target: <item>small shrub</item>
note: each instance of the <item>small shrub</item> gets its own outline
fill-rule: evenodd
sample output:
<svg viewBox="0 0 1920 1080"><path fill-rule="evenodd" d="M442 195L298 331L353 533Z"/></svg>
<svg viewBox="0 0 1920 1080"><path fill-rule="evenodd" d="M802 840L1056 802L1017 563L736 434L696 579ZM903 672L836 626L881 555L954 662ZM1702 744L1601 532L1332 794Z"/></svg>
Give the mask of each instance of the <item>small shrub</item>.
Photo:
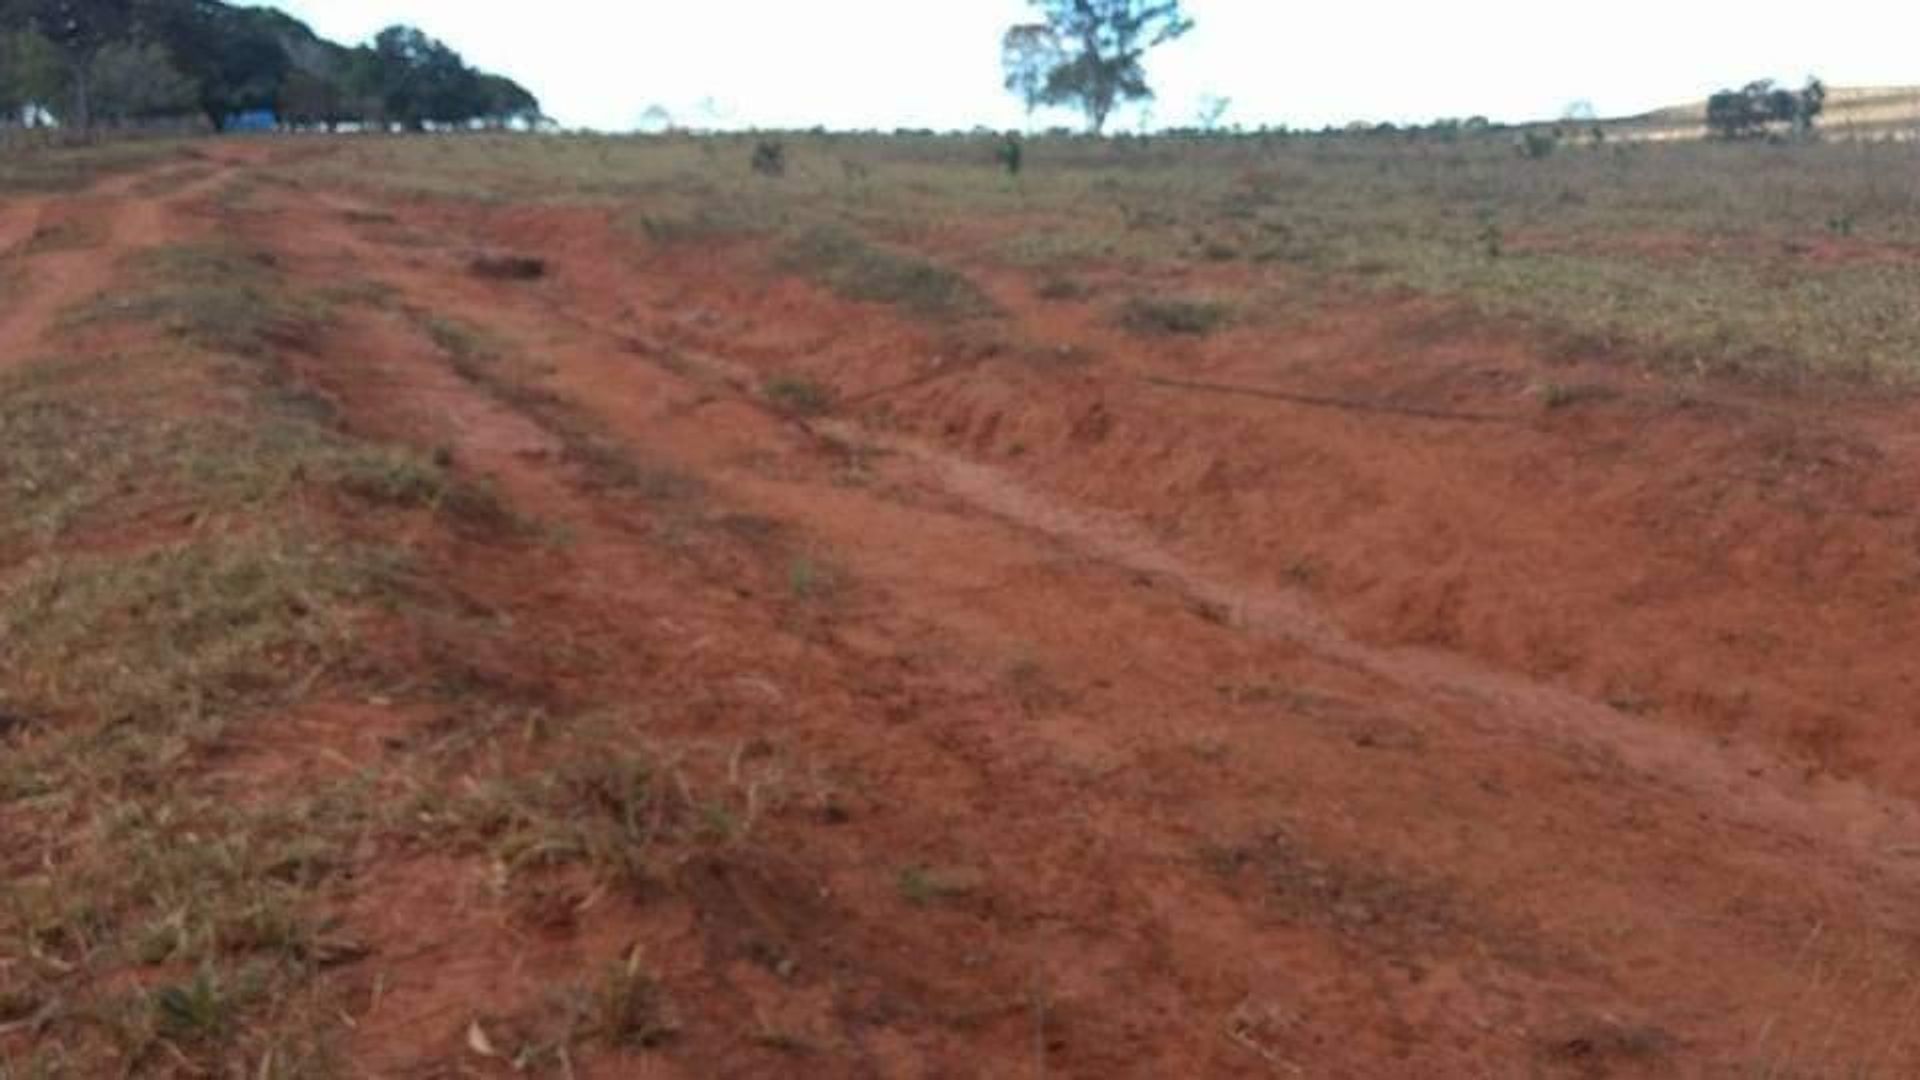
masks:
<svg viewBox="0 0 1920 1080"><path fill-rule="evenodd" d="M1522 156L1530 160L1542 160L1551 156L1558 148L1560 139L1556 132L1544 131L1527 131L1521 138L1518 144L1518 149Z"/></svg>
<svg viewBox="0 0 1920 1080"><path fill-rule="evenodd" d="M672 1039L680 1031L664 992L657 980L641 967L641 951L636 947L624 963L604 976L594 1000L594 1016L599 1035L611 1046L647 1049L656 1048Z"/></svg>
<svg viewBox="0 0 1920 1080"><path fill-rule="evenodd" d="M1017 176L1021 173L1024 162L1024 147L1018 136L1009 136L998 149L997 157L1002 167L1012 176Z"/></svg>
<svg viewBox="0 0 1920 1080"><path fill-rule="evenodd" d="M1537 390L1543 406L1550 410L1561 410L1584 404L1609 400L1619 395L1612 387L1596 384L1574 384L1546 383Z"/></svg>
<svg viewBox="0 0 1920 1080"><path fill-rule="evenodd" d="M193 1043L217 1041L230 1033L236 1022L245 989L229 985L214 972L203 967L189 983L161 986L152 993L152 1001L159 1031L181 1042Z"/></svg>
<svg viewBox="0 0 1920 1080"><path fill-rule="evenodd" d="M1490 216L1484 218L1479 240L1488 259L1499 259L1504 253L1504 233L1497 221Z"/></svg>
<svg viewBox="0 0 1920 1080"><path fill-rule="evenodd" d="M469 265L470 272L479 277L501 280L520 281L536 280L546 275L547 265L543 258L506 253L487 253L475 257Z"/></svg>
<svg viewBox="0 0 1920 1080"><path fill-rule="evenodd" d="M791 376L780 376L768 380L762 389L765 397L782 412L797 416L819 416L829 411L833 404L833 394L830 389L810 379Z"/></svg>
<svg viewBox="0 0 1920 1080"><path fill-rule="evenodd" d="M762 140L756 143L751 160L751 168L758 175L769 178L780 178L785 176L787 168L786 152L783 144L773 140Z"/></svg>
<svg viewBox="0 0 1920 1080"><path fill-rule="evenodd" d="M1232 314L1227 306L1215 301L1173 298L1137 298L1127 303L1121 313L1121 323L1135 332L1197 336L1209 334L1226 324Z"/></svg>
<svg viewBox="0 0 1920 1080"><path fill-rule="evenodd" d="M840 580L833 568L805 555L794 557L789 567L789 587L796 600L816 600L829 598L839 590Z"/></svg>
<svg viewBox="0 0 1920 1080"><path fill-rule="evenodd" d="M980 886L977 873L962 868L941 868L924 865L913 865L902 868L896 875L895 886L901 898L914 907L927 907L936 903L961 899L977 892Z"/></svg>
<svg viewBox="0 0 1920 1080"><path fill-rule="evenodd" d="M1084 283L1076 279L1062 275L1055 275L1047 278L1040 282L1034 291L1040 299L1053 302L1081 301L1090 297L1092 290Z"/></svg>

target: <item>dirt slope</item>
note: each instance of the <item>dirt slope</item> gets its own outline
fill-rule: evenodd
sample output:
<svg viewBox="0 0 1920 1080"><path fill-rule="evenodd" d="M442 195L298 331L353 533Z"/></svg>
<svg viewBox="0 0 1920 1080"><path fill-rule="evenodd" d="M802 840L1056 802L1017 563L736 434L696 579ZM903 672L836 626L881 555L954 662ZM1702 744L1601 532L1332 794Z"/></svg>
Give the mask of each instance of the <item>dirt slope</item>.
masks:
<svg viewBox="0 0 1920 1080"><path fill-rule="evenodd" d="M536 704L559 725L610 715L614 739L663 746L737 799L735 840L662 870L665 887L627 891L563 870L517 892L486 853L393 835L372 839L339 914L367 954L332 977L353 988L343 1055L347 1075L509 1075L505 1056L554 981L638 949L675 1002L677 1034L637 1048L586 1043L541 1067L581 1076L1898 1076L1920 1071L1915 1022L1920 836L1910 731L1920 551L1910 407L1714 396L1688 402L1608 368L1554 376L1605 390L1577 407L1543 413L1531 391L1539 365L1524 337L1415 302L1340 300L1283 340L1241 330L1201 345L1142 343L978 267L1018 334L986 347L761 274L752 250L644 252L593 212L477 210L269 184L221 221L307 284L371 287L294 365L358 438L416 445L491 483L548 538L421 531L415 546L433 576L501 629L458 644L474 685ZM475 722L472 708L328 711L289 725L235 765L235 783L274 786L365 767ZM788 416L764 399L763 380L799 373L834 384L849 403L831 419ZM83 291L98 253L65 268L30 315L5 315L5 358L31 348L58 296ZM467 272L482 249L534 251L551 264L544 281L502 283ZM1142 376L1284 391L1333 406L1170 387ZM116 224L159 212L107 190ZM526 761L457 760L456 770L536 769ZM1406 415L1413 408L1501 418L1487 422Z"/></svg>

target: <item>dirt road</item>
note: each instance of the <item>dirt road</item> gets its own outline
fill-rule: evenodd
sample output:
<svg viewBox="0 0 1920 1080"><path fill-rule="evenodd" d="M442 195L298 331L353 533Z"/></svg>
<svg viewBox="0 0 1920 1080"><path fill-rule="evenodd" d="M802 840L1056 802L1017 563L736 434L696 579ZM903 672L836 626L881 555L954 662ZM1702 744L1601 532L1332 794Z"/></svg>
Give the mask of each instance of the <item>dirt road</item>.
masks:
<svg viewBox="0 0 1920 1080"><path fill-rule="evenodd" d="M654 1049L567 1062L583 1075L1116 1076L1901 1076L1919 1071L1920 827L1911 772L1915 559L1915 447L1879 438L1911 410L1723 399L1674 408L1626 375L1592 374L1623 397L1565 417L1528 413L1518 340L1479 323L1440 331L1420 304L1333 313L1272 355L1137 343L989 281L1030 334L1101 358L1059 373L993 353L914 382L952 344L881 309L846 304L795 282L750 280L742 252L641 252L594 211L475 209L263 184L245 208L209 218L205 195L269 165L225 155L215 171L166 196L138 198L128 180L88 197L104 240L61 255L0 320L0 359L30 354L52 317L130 250L183 234L183 215L259 246L308 286L380 286L294 363L360 435L438 450L565 542L424 542L433 571L512 630L476 662L569 706L627 709L637 738L766 750L834 799L770 818L741 859L683 867L677 893L650 905L590 897L561 930L528 931L503 915L485 858L395 846L358 878L344 915L371 948L349 976L377 986L347 1039L356 1075L456 1075L500 1066L473 1049L472 1019L536 1000L551 980L638 942L683 1010L681 1036ZM1205 377L1351 401L1414 402L1517 417L1500 426L1170 390L1140 380L1177 365ZM761 392L767 378L798 371L834 382L852 404L831 418L788 416ZM505 283L468 272L474 252L501 248L548 258L544 280ZM491 358L463 357L439 319L484 335ZM347 729L329 751L361 763L383 751ZM607 454L645 465L639 479L607 475Z"/></svg>

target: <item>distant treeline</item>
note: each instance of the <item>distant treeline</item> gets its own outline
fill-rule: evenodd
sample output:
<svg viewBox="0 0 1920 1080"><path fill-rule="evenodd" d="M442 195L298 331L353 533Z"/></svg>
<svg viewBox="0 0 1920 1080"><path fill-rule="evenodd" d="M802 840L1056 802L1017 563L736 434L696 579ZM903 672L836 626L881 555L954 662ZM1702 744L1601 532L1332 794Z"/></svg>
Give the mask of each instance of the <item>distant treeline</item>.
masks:
<svg viewBox="0 0 1920 1080"><path fill-rule="evenodd" d="M219 131L235 124L337 128L343 125L380 127L489 126L533 125L543 120L538 99L515 81L470 67L455 50L413 27L390 26L368 44L349 48L321 37L297 19L273 8L238 7L215 0L0 0L0 124L17 125L55 124L74 130L197 118Z"/></svg>

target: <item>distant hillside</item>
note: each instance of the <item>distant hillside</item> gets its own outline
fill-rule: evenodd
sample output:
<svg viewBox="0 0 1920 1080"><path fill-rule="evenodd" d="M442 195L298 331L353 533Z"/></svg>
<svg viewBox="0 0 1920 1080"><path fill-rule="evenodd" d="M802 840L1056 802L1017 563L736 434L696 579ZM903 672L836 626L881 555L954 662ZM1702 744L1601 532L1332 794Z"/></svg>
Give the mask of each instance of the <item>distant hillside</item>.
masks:
<svg viewBox="0 0 1920 1080"><path fill-rule="evenodd" d="M1872 139L1888 138L1905 139L1920 138L1920 86L1830 88L1818 127L1828 137ZM1639 116L1602 121L1609 137L1635 141L1672 141L1705 138L1707 104L1705 100L1656 110Z"/></svg>

